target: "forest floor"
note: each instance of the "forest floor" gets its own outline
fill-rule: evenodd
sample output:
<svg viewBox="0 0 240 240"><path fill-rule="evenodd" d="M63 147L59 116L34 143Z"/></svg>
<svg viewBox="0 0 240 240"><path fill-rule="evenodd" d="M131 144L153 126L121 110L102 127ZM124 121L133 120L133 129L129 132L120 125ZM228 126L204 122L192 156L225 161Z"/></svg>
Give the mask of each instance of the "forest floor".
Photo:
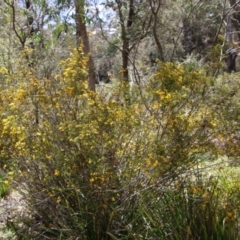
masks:
<svg viewBox="0 0 240 240"><path fill-rule="evenodd" d="M18 220L24 217L26 212L26 205L22 197L16 190L12 190L10 194L4 198L0 199L0 240L4 240L11 239L11 240L15 239L13 235L14 235L11 229L7 229L7 225L9 225L10 226L13 221L17 218ZM21 224L20 221L19 224Z"/></svg>

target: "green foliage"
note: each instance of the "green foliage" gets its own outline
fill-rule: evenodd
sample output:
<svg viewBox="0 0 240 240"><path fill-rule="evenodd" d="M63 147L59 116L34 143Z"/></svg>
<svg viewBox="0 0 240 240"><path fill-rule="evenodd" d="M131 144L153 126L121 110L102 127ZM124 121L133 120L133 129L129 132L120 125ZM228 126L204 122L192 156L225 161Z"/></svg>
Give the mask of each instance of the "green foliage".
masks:
<svg viewBox="0 0 240 240"><path fill-rule="evenodd" d="M221 180L216 177L211 177L209 178L205 176L204 178L200 178L195 181L188 179L183 180L180 179L174 183L175 187L161 192L149 190L143 195L139 208L139 213L136 217L136 222L132 230L139 234L135 237L146 239L152 239L153 237L161 239L236 239L236 233L234 229L237 228L238 222L237 216L239 215L239 204L233 199L237 197L238 187L236 184L237 189L232 189L226 188L221 185Z"/></svg>
<svg viewBox="0 0 240 240"><path fill-rule="evenodd" d="M118 40L120 39L115 38L117 39L113 39L110 44L109 42L108 45L105 51L105 55L110 56L110 57L115 55L119 49L117 46L118 46L120 41Z"/></svg>
<svg viewBox="0 0 240 240"><path fill-rule="evenodd" d="M3 171L0 171L0 200L8 195L9 195L10 191L10 187L9 185L10 181L6 179L8 178L3 176L5 175L1 172Z"/></svg>
<svg viewBox="0 0 240 240"><path fill-rule="evenodd" d="M221 44L217 44L213 46L210 51L206 54L206 58L207 58L209 62L207 71L212 75L216 74L219 70L223 68L223 62L221 60L222 50L222 46Z"/></svg>

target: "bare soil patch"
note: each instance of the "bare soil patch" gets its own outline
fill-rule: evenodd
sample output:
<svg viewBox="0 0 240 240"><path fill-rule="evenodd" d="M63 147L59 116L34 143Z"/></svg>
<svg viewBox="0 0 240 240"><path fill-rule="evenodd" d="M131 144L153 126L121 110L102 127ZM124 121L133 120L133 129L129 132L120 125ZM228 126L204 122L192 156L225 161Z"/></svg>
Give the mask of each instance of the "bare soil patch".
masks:
<svg viewBox="0 0 240 240"><path fill-rule="evenodd" d="M26 216L26 204L23 199L19 192L16 190L12 190L10 194L7 197L0 199L0 240L13 239L14 239L13 233L9 230L7 230L7 225L17 219L19 223L24 216Z"/></svg>

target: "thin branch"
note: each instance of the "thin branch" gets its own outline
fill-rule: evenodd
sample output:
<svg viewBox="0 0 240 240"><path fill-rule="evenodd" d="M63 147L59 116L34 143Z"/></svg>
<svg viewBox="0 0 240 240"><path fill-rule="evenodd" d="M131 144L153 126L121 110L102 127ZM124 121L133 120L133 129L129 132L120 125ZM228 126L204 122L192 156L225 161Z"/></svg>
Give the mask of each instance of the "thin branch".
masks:
<svg viewBox="0 0 240 240"><path fill-rule="evenodd" d="M159 1L155 11L155 2L154 4L152 0L150 0L150 6L154 20L153 21L153 35L156 45L157 45L160 56L160 60L163 62L165 61L164 56L163 48L161 42L159 40L157 33L158 14L159 11L161 6L161 1Z"/></svg>
<svg viewBox="0 0 240 240"><path fill-rule="evenodd" d="M12 9L12 26L14 31L22 46L23 47L25 46L26 38L25 34L23 34L23 36L24 37L21 37L16 28L16 12L14 2L13 0L12 3L10 3L6 0L3 1Z"/></svg>

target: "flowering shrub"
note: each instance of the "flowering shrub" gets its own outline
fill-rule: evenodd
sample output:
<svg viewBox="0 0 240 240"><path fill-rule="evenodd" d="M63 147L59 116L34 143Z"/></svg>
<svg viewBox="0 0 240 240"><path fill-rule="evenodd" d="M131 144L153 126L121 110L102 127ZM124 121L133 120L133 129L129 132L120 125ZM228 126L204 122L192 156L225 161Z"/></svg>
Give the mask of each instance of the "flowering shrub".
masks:
<svg viewBox="0 0 240 240"><path fill-rule="evenodd" d="M107 99L100 93L90 91L87 87L86 59L80 49L73 50L69 58L61 62L59 74L48 79L38 77L37 73L26 64L19 65L16 73L3 76L8 86L2 86L1 135L1 156L4 161L9 161L9 170L15 166L18 171L16 178L23 183L21 190L33 213L30 220L16 234L36 239L70 239L74 238L89 239L133 239L140 227L150 223L139 217L139 212L154 201L146 196L159 192L156 199L162 199L161 205L166 200L161 189L176 190L173 186L182 176L192 170L198 162L215 159L219 154L226 154L233 141L233 135L236 129L235 118L229 118L225 103L231 104L231 111L236 113L238 104L222 82L213 84L202 69L197 70L172 63L164 63L138 96L136 87L134 99L127 106L123 106L125 86L117 86ZM173 203L177 203L182 195L180 191ZM232 128L223 129L225 123L232 124ZM219 102L218 93L221 93L223 105ZM224 138L224 146L217 143ZM23 57L29 52L26 48ZM238 140L234 139L234 143L238 144ZM229 138L224 137L228 134Z"/></svg>

